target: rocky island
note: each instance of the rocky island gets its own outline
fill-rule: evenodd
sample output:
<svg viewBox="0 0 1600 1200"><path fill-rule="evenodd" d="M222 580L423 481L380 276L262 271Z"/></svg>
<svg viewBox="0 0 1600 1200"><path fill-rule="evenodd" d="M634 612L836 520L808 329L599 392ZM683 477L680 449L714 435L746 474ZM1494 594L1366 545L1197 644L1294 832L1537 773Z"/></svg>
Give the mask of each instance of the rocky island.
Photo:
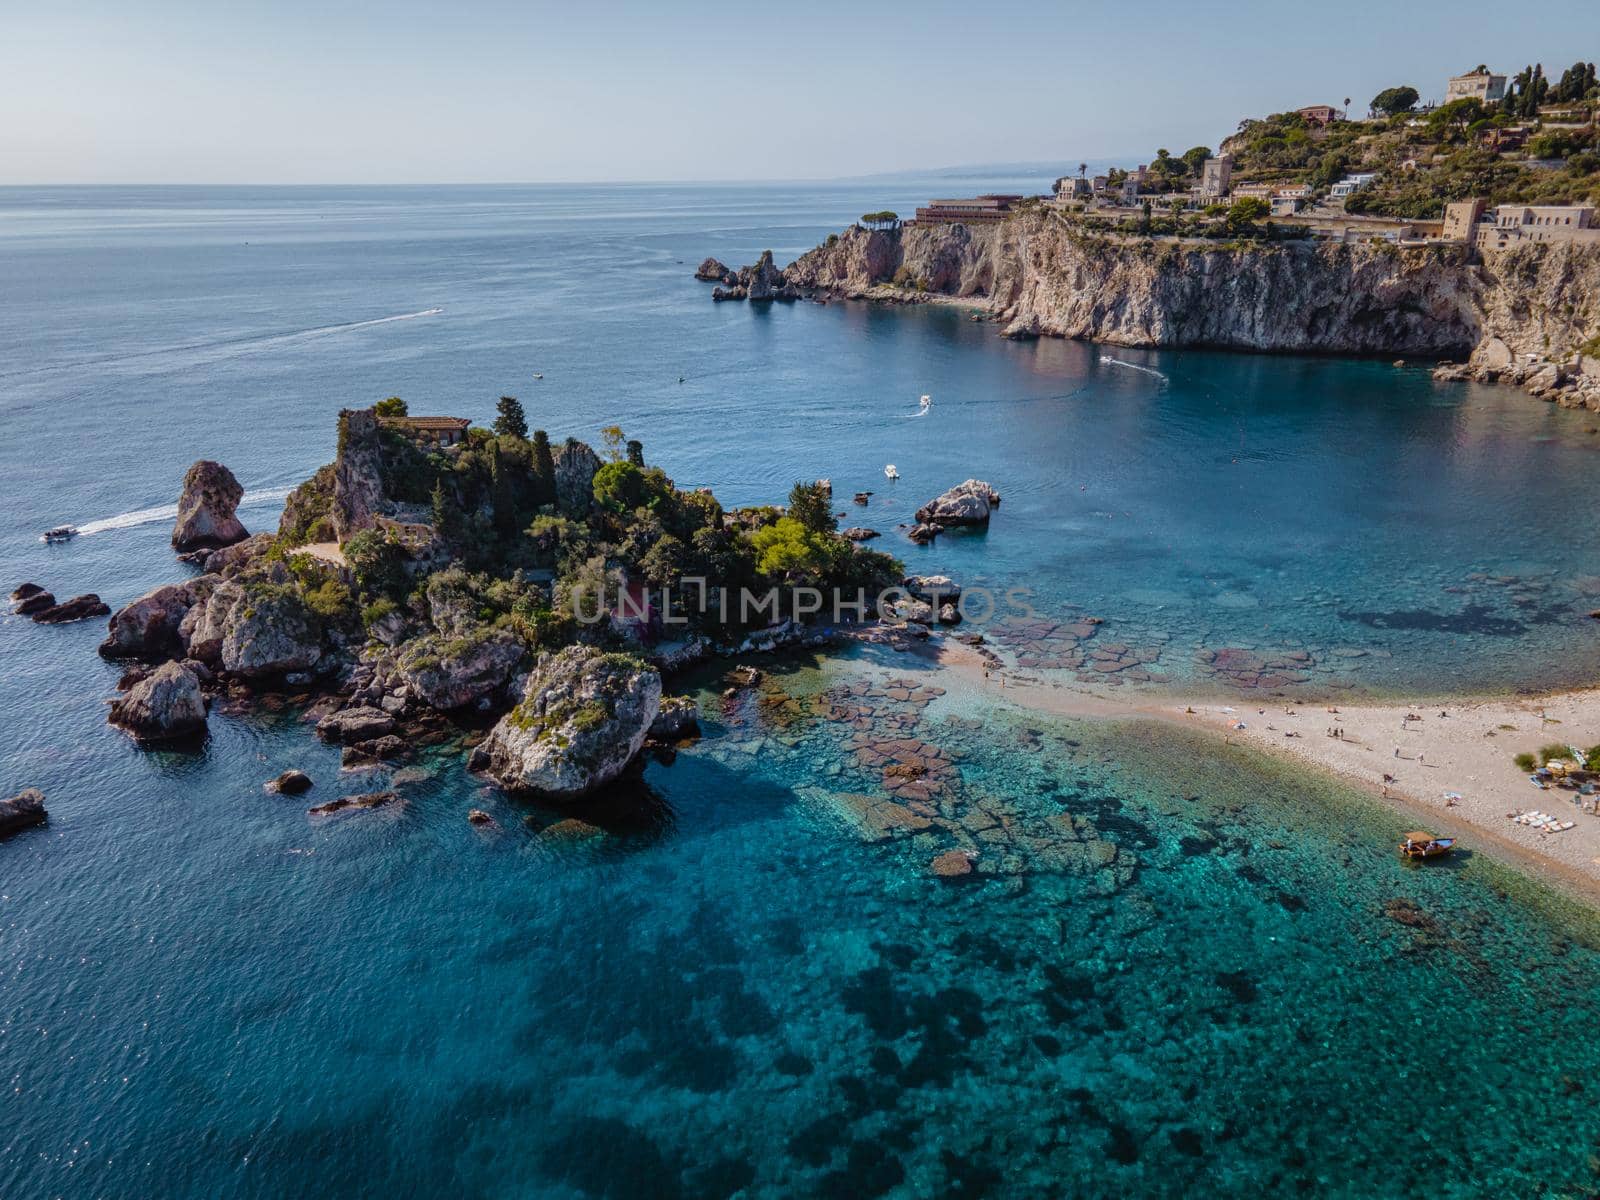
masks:
<svg viewBox="0 0 1600 1200"><path fill-rule="evenodd" d="M663 694L663 678L711 653L759 650L821 637L781 590L802 585L874 596L902 580L902 565L839 534L827 483L795 484L787 506L725 512L709 490L683 491L614 427L600 452L573 438L556 447L542 430L529 435L520 404L506 397L493 431L450 418L412 418L399 400L339 414L336 458L289 494L277 531L249 536L234 514L242 491L226 467L202 460L187 473L173 543L197 573L142 595L112 614L100 655L129 665L109 718L145 746L183 745L203 738L212 704L238 708L270 695L304 704L321 737L342 747L346 766L404 759L418 746L457 741L474 769L509 791L561 802L589 794L621 777L651 738L665 745L694 732L694 702ZM778 589L779 608L749 613L725 598L748 588ZM706 580L704 594L673 592L685 575ZM306 789L303 777L271 784L285 795ZM329 802L319 812L378 806Z"/></svg>

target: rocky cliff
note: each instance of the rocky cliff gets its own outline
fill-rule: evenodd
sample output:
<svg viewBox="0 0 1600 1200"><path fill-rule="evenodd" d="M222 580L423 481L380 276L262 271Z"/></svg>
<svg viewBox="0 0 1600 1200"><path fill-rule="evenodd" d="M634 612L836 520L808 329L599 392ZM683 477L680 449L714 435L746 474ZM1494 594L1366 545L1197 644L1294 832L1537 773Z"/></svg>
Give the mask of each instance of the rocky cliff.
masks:
<svg viewBox="0 0 1600 1200"><path fill-rule="evenodd" d="M937 297L961 298L990 311L1011 336L1053 335L1140 346L1209 346L1274 351L1463 357L1491 338L1501 339L1514 353L1560 356L1594 335L1600 315L1600 250L1537 245L1488 254L1479 263L1458 243L1416 247L1316 242L1231 243L1121 238L1085 232L1052 213L1035 210L989 226L919 225L886 232L853 228L799 258L784 273L798 287L856 297L908 301Z"/></svg>

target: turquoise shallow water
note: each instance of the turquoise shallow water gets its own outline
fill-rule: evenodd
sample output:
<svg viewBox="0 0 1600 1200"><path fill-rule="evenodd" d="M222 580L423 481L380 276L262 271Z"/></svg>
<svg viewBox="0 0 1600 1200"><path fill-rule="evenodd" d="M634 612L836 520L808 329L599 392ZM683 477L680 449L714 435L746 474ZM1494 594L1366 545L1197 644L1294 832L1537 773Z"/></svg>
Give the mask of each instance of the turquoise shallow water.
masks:
<svg viewBox="0 0 1600 1200"><path fill-rule="evenodd" d="M402 1194L506 1196L1319 1194L1489 1196L1594 1192L1595 921L1477 853L1425 872L1394 860L1395 819L1351 793L1166 730L1004 713L887 651L792 666L726 709L706 678L707 739L646 773L649 793L576 815L521 809L475 786L444 757L404 784L405 808L317 823L260 784L291 764L311 771L321 800L359 786L293 717L217 718L201 755L141 755L102 723L115 673L92 654L102 630L0 619L0 790L42 786L52 823L0 845L0 1196ZM333 411L390 393L483 420L509 389L558 437L618 420L683 484L711 484L730 503L776 499L797 476L879 491L860 518L888 532L935 489L977 473L1007 496L990 532L902 550L909 563L1036 590L1041 620L1002 631L1012 649L1052 671L1230 690L1248 672L1327 691L1503 688L1592 677L1596 536L1578 504L1599 442L1585 417L1385 364L1001 343L958 311L713 305L684 272L708 252L742 263L770 244L782 260L861 210L910 201L874 188L0 192L0 404L4 574L122 601L175 575L159 507L197 454L228 461L253 490L246 523L270 525L282 489L331 456ZM99 528L58 551L32 540L61 519ZM935 879L933 860L958 849L975 857L971 877ZM910 753L928 768L915 795L886 770ZM495 832L466 825L473 805L495 814Z"/></svg>

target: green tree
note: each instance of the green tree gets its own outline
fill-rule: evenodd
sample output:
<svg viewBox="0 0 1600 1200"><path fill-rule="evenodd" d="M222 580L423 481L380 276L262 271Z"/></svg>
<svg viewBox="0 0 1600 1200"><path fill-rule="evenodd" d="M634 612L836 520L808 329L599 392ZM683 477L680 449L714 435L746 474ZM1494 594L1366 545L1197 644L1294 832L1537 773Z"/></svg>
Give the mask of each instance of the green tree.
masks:
<svg viewBox="0 0 1600 1200"><path fill-rule="evenodd" d="M342 551L360 590L369 597L396 596L405 584L403 563L404 555L399 547L376 529L368 529L355 534L345 542Z"/></svg>
<svg viewBox="0 0 1600 1200"><path fill-rule="evenodd" d="M600 429L606 459L610 462L621 462L624 458L624 451L626 440L626 435L620 426L612 425Z"/></svg>
<svg viewBox="0 0 1600 1200"><path fill-rule="evenodd" d="M439 536L446 538L453 536L455 529L455 508L445 489L443 477L439 476L435 483L430 500L432 523Z"/></svg>
<svg viewBox="0 0 1600 1200"><path fill-rule="evenodd" d="M391 396L375 404L375 411L379 417L392 418L404 417L408 415L408 407L406 401L397 396Z"/></svg>
<svg viewBox="0 0 1600 1200"><path fill-rule="evenodd" d="M1202 145L1198 145L1189 149L1181 156L1182 160L1186 165L1190 174L1198 176L1202 173L1204 162L1213 156L1212 148Z"/></svg>
<svg viewBox="0 0 1600 1200"><path fill-rule="evenodd" d="M757 568L764 575L789 579L815 578L826 571L832 559L831 548L825 535L810 530L794 517L783 517L773 524L760 529L753 535L752 543L757 555Z"/></svg>
<svg viewBox="0 0 1600 1200"><path fill-rule="evenodd" d="M534 432L532 442L533 447L532 470L534 479L533 502L537 507L554 503L556 499L555 468L552 451L547 433L542 429Z"/></svg>
<svg viewBox="0 0 1600 1200"><path fill-rule="evenodd" d="M796 482L789 493L788 514L811 533L830 533L836 530L837 522L832 510L831 495L827 488L820 483Z"/></svg>
<svg viewBox="0 0 1600 1200"><path fill-rule="evenodd" d="M528 434L528 426L523 408L518 399L511 396L501 396L497 403L497 416L493 424L494 432L498 435L526 439Z"/></svg>
<svg viewBox="0 0 1600 1200"><path fill-rule="evenodd" d="M641 507L658 508L664 499L665 477L657 470L642 469L628 461L614 461L604 465L595 475L592 486L594 499L601 508L617 513L630 513Z"/></svg>
<svg viewBox="0 0 1600 1200"><path fill-rule="evenodd" d="M1372 110L1387 117L1411 111L1420 99L1418 91L1410 86L1389 87L1377 94L1371 102Z"/></svg>
<svg viewBox="0 0 1600 1200"><path fill-rule="evenodd" d="M1225 220L1230 232L1241 233L1251 229L1256 222L1270 215L1270 207L1264 199L1254 196L1247 196L1234 201L1228 208Z"/></svg>

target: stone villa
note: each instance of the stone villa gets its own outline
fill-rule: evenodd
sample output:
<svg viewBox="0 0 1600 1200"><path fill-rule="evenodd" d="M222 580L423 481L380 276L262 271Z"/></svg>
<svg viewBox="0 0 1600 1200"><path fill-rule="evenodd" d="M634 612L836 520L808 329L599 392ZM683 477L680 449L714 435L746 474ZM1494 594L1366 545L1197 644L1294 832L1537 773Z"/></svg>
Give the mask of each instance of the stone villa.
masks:
<svg viewBox="0 0 1600 1200"><path fill-rule="evenodd" d="M402 433L419 446L440 449L459 444L465 437L471 420L465 418L439 416L408 416L404 417L383 417L378 420L381 426Z"/></svg>

